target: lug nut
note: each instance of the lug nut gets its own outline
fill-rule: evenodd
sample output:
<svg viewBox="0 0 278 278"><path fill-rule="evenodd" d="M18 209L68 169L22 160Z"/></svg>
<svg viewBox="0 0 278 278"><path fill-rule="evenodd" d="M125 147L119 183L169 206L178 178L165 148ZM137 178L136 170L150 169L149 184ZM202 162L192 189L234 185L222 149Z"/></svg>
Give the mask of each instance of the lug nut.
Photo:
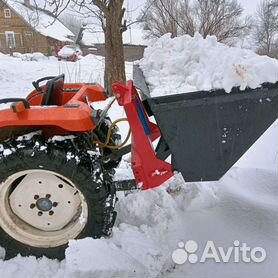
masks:
<svg viewBox="0 0 278 278"><path fill-rule="evenodd" d="M34 209L36 206L33 202L30 206L31 209Z"/></svg>
<svg viewBox="0 0 278 278"><path fill-rule="evenodd" d="M45 197L49 199L51 196L51 194L46 194Z"/></svg>
<svg viewBox="0 0 278 278"><path fill-rule="evenodd" d="M49 215L53 215L54 213L55 212L51 210L50 212L49 210Z"/></svg>
<svg viewBox="0 0 278 278"><path fill-rule="evenodd" d="M58 203L57 202L53 202L52 206L55 207L59 206L58 205Z"/></svg>
<svg viewBox="0 0 278 278"><path fill-rule="evenodd" d="M40 210L38 213L38 216L42 216L43 214L42 210L41 212Z"/></svg>
<svg viewBox="0 0 278 278"><path fill-rule="evenodd" d="M36 200L39 199L39 195L35 194L37 195L34 195L34 199Z"/></svg>

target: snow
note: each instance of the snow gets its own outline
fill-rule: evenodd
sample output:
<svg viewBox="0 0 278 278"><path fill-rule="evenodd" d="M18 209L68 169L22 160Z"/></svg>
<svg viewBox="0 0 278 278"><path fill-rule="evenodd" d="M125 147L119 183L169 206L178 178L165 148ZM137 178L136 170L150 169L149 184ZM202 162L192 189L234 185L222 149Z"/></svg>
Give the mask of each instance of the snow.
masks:
<svg viewBox="0 0 278 278"><path fill-rule="evenodd" d="M68 135L66 136L55 136L51 138L51 142L61 142L67 140L72 140L76 137L73 135Z"/></svg>
<svg viewBox="0 0 278 278"><path fill-rule="evenodd" d="M42 53L38 52L30 53L26 53L22 54L18 52L13 52L13 57L19 58L24 61L36 61L45 60L48 58Z"/></svg>
<svg viewBox="0 0 278 278"><path fill-rule="evenodd" d="M57 19L57 20L50 14L40 9L37 9L31 6L27 6L23 4L25 2L22 0L6 0L6 3L20 16L38 32L46 37L50 37L57 40L65 42L73 42L69 37L74 37L74 34L67 28Z"/></svg>
<svg viewBox="0 0 278 278"><path fill-rule="evenodd" d="M10 57L7 55L0 55L0 97L6 97L19 96L24 97L29 91L33 90L32 82L44 76L49 76L58 75L65 72L66 77L65 82L83 82L92 83L96 82L104 85L103 79L104 65L104 57L93 55L88 55L84 57L76 63L59 61L55 57L51 57L45 60L37 62L38 61L22 61L17 58ZM126 63L126 69L128 78L131 78L132 74L132 63ZM21 73L22 69L24 69L25 74Z"/></svg>
<svg viewBox="0 0 278 278"><path fill-rule="evenodd" d="M166 277L205 278L277 277L278 273L278 225L277 221L278 207L278 161L277 156L278 120L272 126L248 152L241 161L218 182L202 183L184 183L179 174L157 189L130 194L118 193L119 201L116 207L118 217L111 237L94 240L90 238L70 241L69 246L66 251L66 259L61 262L45 258L23 257L19 256L8 261L0 260L0 277L10 278L17 277L51 278L126 277ZM91 55L84 57L78 63L60 62L53 58L36 62L0 55L0 97L25 96L32 88L31 81L46 76L66 72L67 80L74 82L76 78L86 82L102 82L103 58ZM230 247L235 240L246 243L250 246L261 246L267 250L267 259L262 263L217 263L210 261L203 263L176 265L172 259L172 254L177 248L180 241L186 242L188 240L194 240L199 244L198 254L208 240L213 240L217 246ZM132 178L130 163L130 155L126 155L117 170L115 179L125 179ZM124 116L123 110L114 103L109 114L113 120ZM105 107L111 100L94 104L95 108ZM127 134L126 124L120 124L120 133ZM131 64L126 64L129 79L131 76ZM4 258L4 250L0 248L0 258Z"/></svg>
<svg viewBox="0 0 278 278"><path fill-rule="evenodd" d="M155 97L163 95L167 95L191 92L203 90L208 91L215 89L224 89L228 94L233 87L240 87L241 91L247 87L256 88L265 82L275 83L278 79L278 60L263 56L259 56L250 50L227 46L218 42L215 36L210 36L205 39L197 32L193 38L187 35L171 39L169 34L164 35L153 44L145 49L144 57L140 61L139 65L143 72L147 82L150 86L151 96Z"/></svg>
<svg viewBox="0 0 278 278"><path fill-rule="evenodd" d="M81 53L80 49L78 48L68 46L64 46L58 53L58 55L64 58L67 58L75 54L75 55L79 56Z"/></svg>
<svg viewBox="0 0 278 278"><path fill-rule="evenodd" d="M31 132L22 136L17 137L16 141L19 142L30 140L35 136L37 135L41 135L42 132L40 131L34 131L36 132Z"/></svg>
<svg viewBox="0 0 278 278"><path fill-rule="evenodd" d="M274 220L278 212L277 198L277 175L272 172L259 170L234 168L224 179L217 183L207 183L181 184L181 189L177 192L169 194L166 190L167 185L149 191L134 193L120 199L117 209L119 216L111 238L94 240L90 238L70 241L65 260L59 263L55 260L27 258L18 257L7 262L0 261L1 274L6 278L13 277L137 277L235 277L275 277L277 273L277 249L278 241L277 237L278 225ZM191 265L187 263L176 267L171 258L171 254L177 247L178 242L189 239L197 241L200 249L207 240L213 240L218 245L225 247L229 246L235 240L247 243L251 246L263 246L267 251L268 258L263 264L230 263L216 264L212 262Z"/></svg>
<svg viewBox="0 0 278 278"><path fill-rule="evenodd" d="M102 28L94 25L88 24L83 32L82 43L83 44L87 46L92 46L96 44L103 44L104 42L104 34ZM145 34L143 30L136 26L137 27L129 28L124 32L123 33L123 43L127 45L141 45L145 46L149 44L148 40L146 39L145 38Z"/></svg>

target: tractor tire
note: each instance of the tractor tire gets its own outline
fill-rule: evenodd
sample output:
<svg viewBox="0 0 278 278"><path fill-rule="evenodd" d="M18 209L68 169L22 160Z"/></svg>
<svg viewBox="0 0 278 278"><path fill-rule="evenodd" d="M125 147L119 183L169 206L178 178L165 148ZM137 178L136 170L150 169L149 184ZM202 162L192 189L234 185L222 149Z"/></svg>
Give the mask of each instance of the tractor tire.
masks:
<svg viewBox="0 0 278 278"><path fill-rule="evenodd" d="M111 174L101 166L96 152L88 151L86 138L81 136L76 137L72 136L61 141L58 136L58 141L53 139L46 140L41 134L32 136L24 136L16 140L8 140L0 146L0 245L6 250L5 259L9 259L19 254L26 256L32 255L38 257L45 256L49 258L64 259L69 240L90 237L97 238L110 235L116 216L114 209L116 199Z"/></svg>

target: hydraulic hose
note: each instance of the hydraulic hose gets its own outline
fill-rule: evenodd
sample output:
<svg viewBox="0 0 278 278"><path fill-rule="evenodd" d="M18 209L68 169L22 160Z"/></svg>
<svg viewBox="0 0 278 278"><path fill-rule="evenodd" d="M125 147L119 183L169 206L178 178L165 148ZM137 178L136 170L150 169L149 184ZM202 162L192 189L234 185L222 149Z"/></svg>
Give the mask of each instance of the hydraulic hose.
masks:
<svg viewBox="0 0 278 278"><path fill-rule="evenodd" d="M128 133L124 141L119 145L109 145L109 142L111 138L113 129L115 125L121 122L128 121L128 119L126 118L121 118L114 121L109 128L106 139L105 143L98 140L94 140L93 143L98 145L100 149L101 148L107 148L113 150L118 150L122 148L128 141L131 135L131 132L130 127Z"/></svg>

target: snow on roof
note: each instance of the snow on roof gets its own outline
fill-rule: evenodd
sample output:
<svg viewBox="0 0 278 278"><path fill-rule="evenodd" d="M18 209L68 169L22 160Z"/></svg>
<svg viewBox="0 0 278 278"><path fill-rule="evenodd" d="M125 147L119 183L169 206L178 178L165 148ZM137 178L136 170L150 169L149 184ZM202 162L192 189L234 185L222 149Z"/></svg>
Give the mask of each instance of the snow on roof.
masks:
<svg viewBox="0 0 278 278"><path fill-rule="evenodd" d="M38 32L43 35L61 41L66 41L73 42L69 37L73 37L75 35L67 28L57 19L48 12L41 9L37 9L33 6L25 5L23 0L6 0L6 3L20 16Z"/></svg>
<svg viewBox="0 0 278 278"><path fill-rule="evenodd" d="M95 44L103 44L104 42L104 34L102 28L97 26L87 25L84 30L82 40L81 39L82 44L89 46L93 46ZM137 27L138 28L128 28L127 31L123 32L123 43L127 45L142 45L144 46L148 45L148 41L144 38L145 35L143 30Z"/></svg>

